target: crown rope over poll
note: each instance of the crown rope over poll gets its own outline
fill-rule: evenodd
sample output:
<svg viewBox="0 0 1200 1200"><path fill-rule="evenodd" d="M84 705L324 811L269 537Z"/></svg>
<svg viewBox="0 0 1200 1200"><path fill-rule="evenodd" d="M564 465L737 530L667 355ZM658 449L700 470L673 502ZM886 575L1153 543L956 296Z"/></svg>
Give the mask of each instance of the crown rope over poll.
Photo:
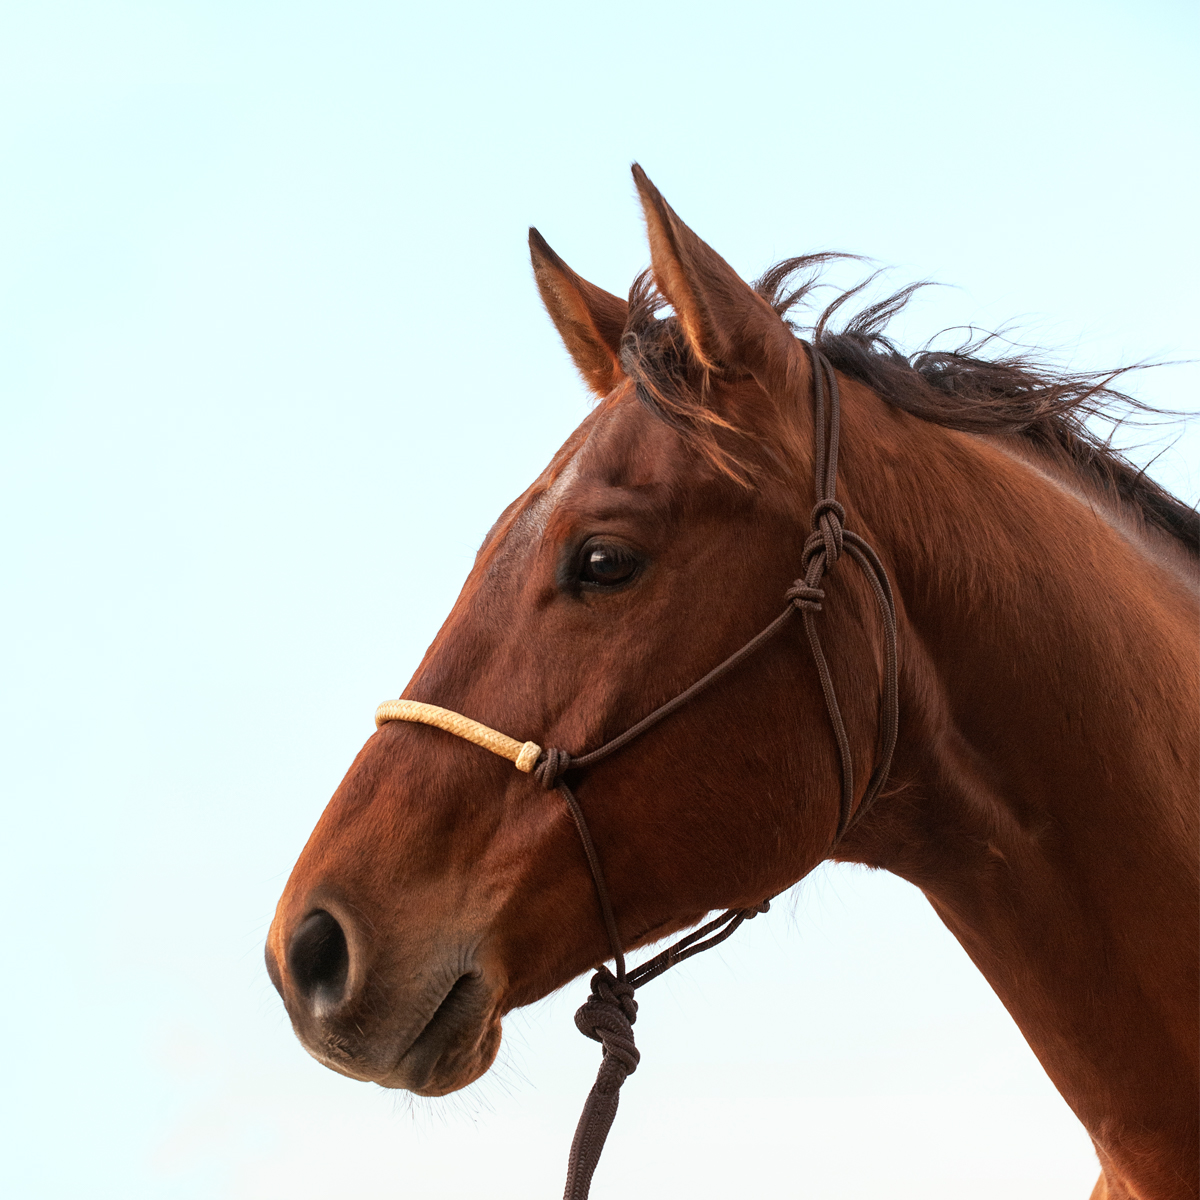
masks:
<svg viewBox="0 0 1200 1200"><path fill-rule="evenodd" d="M547 789L557 788L571 813L585 853L614 960L615 973L602 964L591 981L591 996L574 1018L580 1031L602 1044L603 1056L599 1074L587 1099L571 1147L564 1200L587 1200L591 1180L617 1109L620 1086L641 1060L631 1031L637 1012L634 990L685 959L722 942L746 920L768 910L770 898L748 909L731 909L629 972L602 867L581 808L565 778L567 772L585 768L617 751L706 690L769 641L800 612L840 754L841 791L834 845L874 801L886 780L898 734L898 661L894 603L887 573L875 552L862 538L844 528L845 511L836 498L840 415L837 379L830 362L815 348L803 342L811 360L816 458L811 532L803 549L804 574L786 593L787 606L773 622L694 684L600 747L576 757L561 749L516 740L462 714L415 700L389 700L376 709L376 727L395 720L434 726L504 757ZM856 809L851 748L815 619L826 597L820 582L845 552L865 574L884 622L885 657L876 764ZM826 380L829 412L826 419Z"/></svg>

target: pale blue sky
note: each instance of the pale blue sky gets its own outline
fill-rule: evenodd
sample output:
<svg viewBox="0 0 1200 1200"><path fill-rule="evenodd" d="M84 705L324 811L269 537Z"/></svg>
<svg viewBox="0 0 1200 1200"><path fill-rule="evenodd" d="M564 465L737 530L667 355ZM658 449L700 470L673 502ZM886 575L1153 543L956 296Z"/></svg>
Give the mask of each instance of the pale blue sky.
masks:
<svg viewBox="0 0 1200 1200"><path fill-rule="evenodd" d="M586 398L538 305L525 256L530 223L580 272L621 293L647 259L627 166L637 158L683 216L748 277L783 255L838 247L952 286L927 293L898 328L912 342L953 322L1010 320L1079 367L1196 355L1196 8L1180 3L807 3L412 6L393 3L0 3L0 511L4 512L3 877L8 916L0 1192L25 1198L443 1198L557 1195L571 1129L595 1068L595 1048L572 1029L575 989L512 1019L500 1069L462 1098L414 1107L323 1070L296 1043L261 966L261 940L292 861L386 696L397 695L455 596L481 535L586 412ZM631 1083L594 1194L653 1195L671 1145L698 1198L750 1190L805 1199L1086 1196L1094 1171L1085 1139L986 986L913 890L885 876L825 871L732 944L650 989L638 1028L645 1064ZM1135 385L1148 402L1196 411L1196 367L1146 373ZM1153 471L1190 501L1200 489L1195 427ZM700 1071L694 1047L723 1030L719 1062Z"/></svg>

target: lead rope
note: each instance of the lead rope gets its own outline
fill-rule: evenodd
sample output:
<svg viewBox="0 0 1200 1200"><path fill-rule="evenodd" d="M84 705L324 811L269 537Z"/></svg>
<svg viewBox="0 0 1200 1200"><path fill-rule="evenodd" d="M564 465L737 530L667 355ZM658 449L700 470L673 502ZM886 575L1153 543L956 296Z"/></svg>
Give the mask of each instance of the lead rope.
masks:
<svg viewBox="0 0 1200 1200"><path fill-rule="evenodd" d="M779 632L797 610L801 613L838 749L841 784L839 815L832 845L836 846L850 827L872 805L887 778L898 734L898 660L894 600L886 571L874 550L860 536L844 529L845 511L836 498L840 403L836 374L823 353L804 342L813 370L815 504L810 517L811 532L803 548L804 575L787 590L788 606L770 625L694 684L604 745L576 759L557 747L544 750L532 771L545 789L558 788L579 832L613 955L615 973L602 964L591 978L591 995L574 1016L579 1031L602 1044L602 1062L586 1101L570 1149L564 1200L587 1200L593 1175L618 1107L620 1087L641 1061L632 1030L638 1011L635 990L685 959L723 942L745 921L769 910L770 898L749 909L729 910L629 972L600 861L579 803L563 776L568 770L584 768L616 752L722 678ZM868 580L883 620L885 649L876 763L858 808L854 809L853 761L849 741L815 619L826 597L820 583L844 551L857 563ZM825 380L829 391L828 434L826 438Z"/></svg>

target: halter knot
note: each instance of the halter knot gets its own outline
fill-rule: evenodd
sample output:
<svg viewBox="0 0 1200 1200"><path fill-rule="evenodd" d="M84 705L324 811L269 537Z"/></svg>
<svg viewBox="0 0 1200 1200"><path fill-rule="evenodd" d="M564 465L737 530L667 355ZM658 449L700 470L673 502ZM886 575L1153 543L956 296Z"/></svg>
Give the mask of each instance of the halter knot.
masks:
<svg viewBox="0 0 1200 1200"><path fill-rule="evenodd" d="M825 568L833 567L842 551L845 516L844 508L836 499L826 498L817 502L811 512L810 521L812 532L804 548L804 559L807 565L819 548L825 550Z"/></svg>
<svg viewBox="0 0 1200 1200"><path fill-rule="evenodd" d="M546 790L554 788L562 774L569 769L571 762L571 755L565 751L554 747L547 747L531 772Z"/></svg>
<svg viewBox="0 0 1200 1200"><path fill-rule="evenodd" d="M632 1027L637 1015L638 1006L634 996L634 986L626 980L616 978L607 967L600 967L591 979L591 996L575 1013L575 1023L582 1034L602 1044L604 1057L594 1089L602 1093L615 1093L627 1076L635 1071L640 1060L640 1053L636 1048Z"/></svg>
<svg viewBox="0 0 1200 1200"><path fill-rule="evenodd" d="M815 612L821 611L825 594L823 590L817 587L809 586L802 578L795 581L785 594L786 599L797 609Z"/></svg>

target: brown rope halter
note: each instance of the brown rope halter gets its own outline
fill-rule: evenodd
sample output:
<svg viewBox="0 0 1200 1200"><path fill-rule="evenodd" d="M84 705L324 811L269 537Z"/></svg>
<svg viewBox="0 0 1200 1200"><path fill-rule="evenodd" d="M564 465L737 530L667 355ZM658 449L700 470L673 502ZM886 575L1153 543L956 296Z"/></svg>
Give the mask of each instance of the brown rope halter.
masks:
<svg viewBox="0 0 1200 1200"><path fill-rule="evenodd" d="M811 532L803 548L804 574L786 591L787 607L768 626L691 686L597 749L576 757L560 749L518 742L456 713L414 701L388 701L377 710L377 725L393 720L417 721L443 728L511 759L520 770L531 772L546 789L558 788L576 825L594 883L602 919L612 949L615 971L602 964L591 979L591 996L574 1016L578 1030L601 1044L603 1056L597 1078L587 1098L571 1147L564 1200L587 1200L593 1174L618 1107L619 1089L641 1060L632 1029L638 1011L635 990L682 961L724 941L746 920L769 910L770 898L749 909L729 910L629 972L602 867L584 815L564 773L586 768L614 754L723 678L778 633L800 611L838 748L841 788L835 846L875 800L887 778L898 733L898 673L895 607L887 574L875 551L859 536L844 528L845 512L836 498L840 408L837 377L822 352L804 343L813 367L815 502L811 515ZM850 745L815 620L826 597L819 583L844 552L854 559L867 578L884 622L885 656L876 763L857 809L854 805L853 765ZM829 419L826 427L825 379L828 383Z"/></svg>

